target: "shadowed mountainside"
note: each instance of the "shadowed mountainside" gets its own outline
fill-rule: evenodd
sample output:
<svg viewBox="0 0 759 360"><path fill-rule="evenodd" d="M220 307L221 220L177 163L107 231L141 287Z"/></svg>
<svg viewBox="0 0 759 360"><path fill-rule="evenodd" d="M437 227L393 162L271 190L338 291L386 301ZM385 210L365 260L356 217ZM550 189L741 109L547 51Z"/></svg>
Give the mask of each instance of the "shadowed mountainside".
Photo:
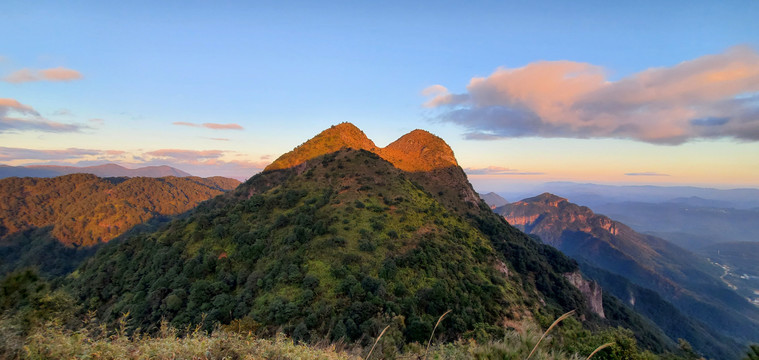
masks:
<svg viewBox="0 0 759 360"><path fill-rule="evenodd" d="M662 239L637 233L625 225L593 212L588 208L579 206L553 194L544 194L500 207L494 210L510 223L560 249L567 254L591 265L630 279L635 284L654 290L685 314L703 322L723 335L737 339L743 342L759 337L759 310L727 287L719 278L721 271L704 259Z"/></svg>

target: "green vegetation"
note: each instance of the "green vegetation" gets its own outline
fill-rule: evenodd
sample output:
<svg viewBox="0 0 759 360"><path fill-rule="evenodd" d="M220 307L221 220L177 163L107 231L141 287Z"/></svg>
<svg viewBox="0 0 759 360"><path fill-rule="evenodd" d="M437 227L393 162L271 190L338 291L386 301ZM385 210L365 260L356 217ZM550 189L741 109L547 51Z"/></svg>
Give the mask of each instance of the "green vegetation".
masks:
<svg viewBox="0 0 759 360"><path fill-rule="evenodd" d="M67 277L55 279L56 288L31 269L11 273L2 282L0 327L2 358L361 358L438 359L575 359L592 355L594 359L677 359L678 354L689 354L683 344L681 350L620 303L610 302L608 321L591 312L583 295L564 276L580 271L577 263L553 248L523 234L494 213L477 197L443 140L418 130L395 145L399 149L423 151L429 140L438 154L425 153L424 165L445 164L426 171L404 171L370 151L347 149L317 156L298 166L262 172L234 190L204 203L152 233L141 232L107 244ZM56 226L13 233L32 251L41 252L53 246L36 238L57 239ZM338 131L322 143L332 146L346 141ZM96 183L106 190L131 180L109 179L111 185ZM137 199L150 188L130 194L130 201ZM304 154L313 155L308 147L302 148Z"/></svg>
<svg viewBox="0 0 759 360"><path fill-rule="evenodd" d="M751 345L748 350L746 355L745 360L759 360L759 345Z"/></svg>
<svg viewBox="0 0 759 360"><path fill-rule="evenodd" d="M505 281L493 262L497 257L487 238L404 177L388 163L369 152L349 150L316 159L308 171L264 191L248 196L251 185L242 187L234 194L203 204L188 218L174 221L163 231L138 237L106 249L75 273L73 282L80 299L107 319L115 320L121 313L130 312L135 326L152 332L162 318L179 327L199 323L205 313L207 324L228 323L236 319L250 319L271 333L280 328L297 340L308 340L329 334L331 339L366 343L387 324L393 324L386 336L400 343L426 340L440 314L452 308L451 325L441 334L447 339L502 332L494 325L520 307L536 306L523 304L524 285L517 281ZM251 181L268 182L266 173ZM377 170L392 175L372 176Z"/></svg>
<svg viewBox="0 0 759 360"><path fill-rule="evenodd" d="M726 285L720 277L724 271L699 257L662 239L638 233L626 226L552 194L547 193L498 208L509 221L513 221L584 264L583 273L599 282L606 292L613 294L632 306L643 315L649 317L673 339L683 338L691 342L700 353L717 358L739 358L741 346L759 337L759 309Z"/></svg>
<svg viewBox="0 0 759 360"><path fill-rule="evenodd" d="M77 324L72 315L77 306L65 293L51 290L48 284L33 272L26 271L7 275L0 283L0 358L9 359L23 358L32 359L69 358L92 359L219 359L223 358L244 359L416 359L523 359L527 358L564 360L585 358L596 350L595 359L688 359L688 353L657 355L639 349L629 330L613 328L593 333L587 330L573 317L567 318L553 329L544 331L529 321L521 322L518 329L506 329L500 337L489 339L476 338L443 343L441 337L432 336L431 346L426 347L417 342L398 345L391 335L371 337L372 347L319 338L307 344L280 333L261 337L255 323L239 320L223 326L217 324L207 331L202 324L177 328L162 320L156 332L127 331L131 318L127 315L120 316L113 328L105 325L90 311ZM441 317L438 324L441 329L451 326L450 319Z"/></svg>
<svg viewBox="0 0 759 360"><path fill-rule="evenodd" d="M402 353L408 344L427 343L440 316L452 309L434 333L436 342L476 339L478 344L497 343L507 335L534 322L547 327L559 314L575 309L597 329L612 328L587 310L583 297L561 274L579 270L577 264L554 248L535 242L491 212L484 202L474 209L444 191L426 192L437 181L452 181L437 173L435 178L411 177L368 151L344 150L314 159L298 169L272 171L257 175L231 193L202 204L187 217L175 220L159 232L140 235L106 248L70 276L71 287L85 310L95 311L102 322L115 326L124 312L130 315L126 333L157 334L163 321L176 328L198 327L211 332L216 324L248 329L259 336L270 337L281 331L297 342L343 342L369 348L381 330L389 325L379 344L388 353ZM465 350L450 347L447 351L486 352L481 346L468 345Z"/></svg>

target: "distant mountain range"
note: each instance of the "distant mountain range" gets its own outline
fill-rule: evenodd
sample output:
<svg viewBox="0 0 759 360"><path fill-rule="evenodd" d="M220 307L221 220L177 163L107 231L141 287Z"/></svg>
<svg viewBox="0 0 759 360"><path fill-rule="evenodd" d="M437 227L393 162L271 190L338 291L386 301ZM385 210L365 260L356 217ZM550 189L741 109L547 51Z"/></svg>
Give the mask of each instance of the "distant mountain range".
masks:
<svg viewBox="0 0 759 360"><path fill-rule="evenodd" d="M480 194L480 198L488 204L491 208L492 209L494 209L498 207L503 206L509 203L508 201L499 195L493 192L490 192L486 194Z"/></svg>
<svg viewBox="0 0 759 360"><path fill-rule="evenodd" d="M15 177L53 177L78 173L92 174L101 177L149 177L154 178L170 176L184 177L193 175L183 171L166 165L160 166L150 166L131 169L115 164L105 164L103 165L82 167L66 166L44 165L14 166L0 165L0 178Z"/></svg>
<svg viewBox="0 0 759 360"><path fill-rule="evenodd" d="M508 189L496 192L505 197L513 199L521 199L545 192L551 193L568 199L577 204L587 206L596 209L598 205L609 203L634 202L651 203L679 202L690 205L742 209L759 209L759 188L720 189L688 186L664 186L642 185L629 186L566 182L548 182L522 187L516 191Z"/></svg>
<svg viewBox="0 0 759 360"><path fill-rule="evenodd" d="M759 189L735 189L727 190L681 186L618 186L561 182L550 182L533 186L535 192L529 192L524 188L518 191L506 192L499 192L499 195L517 199L529 197L537 193L549 192L568 199L576 204L591 207L595 212L608 216L629 226L638 232L656 236L693 251L698 251L703 247L722 242L759 241Z"/></svg>
<svg viewBox="0 0 759 360"><path fill-rule="evenodd" d="M664 238L678 245L694 251L713 244L723 242L750 241L759 241L759 209L739 209L723 206L730 206L723 201L709 200L691 197L678 199L661 203L649 203L628 201L624 202L599 204L592 208L597 211L628 225L636 230Z"/></svg>
<svg viewBox="0 0 759 360"><path fill-rule="evenodd" d="M730 289L720 278L722 270L701 257L657 237L638 233L624 224L596 214L587 207L576 205L559 196L545 193L497 208L495 212L503 216L508 222L526 232L540 237L543 241L556 247L579 261L625 278L642 287L655 290L662 298L670 302L686 316L697 319L713 329L710 343L699 342L702 352L717 349L725 353L730 352L729 347L720 346L721 339L738 339L743 342L759 339L759 309ZM627 301L630 305L635 306L635 296L618 292L614 294ZM612 284L606 275L600 282L605 288ZM655 322L665 320L653 318Z"/></svg>

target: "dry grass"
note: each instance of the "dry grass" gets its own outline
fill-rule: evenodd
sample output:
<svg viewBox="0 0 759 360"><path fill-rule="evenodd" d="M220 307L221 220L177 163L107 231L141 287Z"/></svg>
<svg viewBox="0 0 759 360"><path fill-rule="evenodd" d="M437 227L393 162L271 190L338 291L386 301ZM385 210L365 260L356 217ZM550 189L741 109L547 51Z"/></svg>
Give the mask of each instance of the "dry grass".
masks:
<svg viewBox="0 0 759 360"><path fill-rule="evenodd" d="M543 334L536 344L535 345L530 353L527 357L529 360L537 349L539 345L542 341L547 335L556 325L562 321L575 313L575 309L570 311L564 314L555 320Z"/></svg>
<svg viewBox="0 0 759 360"><path fill-rule="evenodd" d="M210 333L194 329L184 336L178 336L178 330L163 324L157 336L136 335L126 336L118 331L112 334L93 335L91 330L84 329L74 332L67 331L55 325L41 329L30 336L24 349L24 358L33 359L215 359L361 359L358 355L350 351L339 351L335 345L320 346L297 344L282 334L270 339L259 339L250 334L241 334L218 329Z"/></svg>
<svg viewBox="0 0 759 360"><path fill-rule="evenodd" d="M271 338L258 338L250 333L242 333L221 328L208 332L202 331L200 327L176 329L163 322L158 332L152 336L141 334L127 335L124 330L125 316L115 330L109 332L104 326L90 323L75 332L53 322L35 329L28 337L16 339L14 349L6 349L11 339L7 338L0 340L0 350L15 350L15 352L0 352L0 358L57 359L274 359L282 360L295 359L343 359L354 360L369 359L390 326L386 327L379 335L364 359L361 355L367 352L365 348L337 343L324 342L310 345L300 344L281 334ZM456 359L508 359L581 360L586 357L567 353L548 342L547 346L537 346L557 324L572 314L568 313L559 318L544 333L533 323L522 323L522 331L507 331L504 338L486 342L465 340L435 345L428 341L428 347L417 343L407 344L399 351L381 352L378 358L405 360L433 359L437 360ZM604 344L597 348L588 358L594 355L612 344ZM445 316L447 312L439 318L432 335ZM12 329L5 329L0 335L15 333ZM4 329L4 322L0 322L0 330Z"/></svg>
<svg viewBox="0 0 759 360"><path fill-rule="evenodd" d="M445 316L451 312L452 310L449 309L444 313L440 316L433 329L425 351L425 355L424 358L427 359L427 357L432 340L434 336L435 331Z"/></svg>
<svg viewBox="0 0 759 360"><path fill-rule="evenodd" d="M595 349L586 359L587 360L591 359L596 353L604 349L613 345L614 344L613 342L609 342L602 345Z"/></svg>

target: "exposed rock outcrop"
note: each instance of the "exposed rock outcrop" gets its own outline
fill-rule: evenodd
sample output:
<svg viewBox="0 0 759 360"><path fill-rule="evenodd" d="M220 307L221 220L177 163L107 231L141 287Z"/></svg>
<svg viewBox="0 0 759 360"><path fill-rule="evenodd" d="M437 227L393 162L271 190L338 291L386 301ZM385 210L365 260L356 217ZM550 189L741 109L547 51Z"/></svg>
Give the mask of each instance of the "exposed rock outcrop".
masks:
<svg viewBox="0 0 759 360"><path fill-rule="evenodd" d="M602 295L603 295L601 286L597 282L584 279L580 272L569 273L564 274L565 278L583 294L589 306L591 311L603 318L605 317L603 306Z"/></svg>

